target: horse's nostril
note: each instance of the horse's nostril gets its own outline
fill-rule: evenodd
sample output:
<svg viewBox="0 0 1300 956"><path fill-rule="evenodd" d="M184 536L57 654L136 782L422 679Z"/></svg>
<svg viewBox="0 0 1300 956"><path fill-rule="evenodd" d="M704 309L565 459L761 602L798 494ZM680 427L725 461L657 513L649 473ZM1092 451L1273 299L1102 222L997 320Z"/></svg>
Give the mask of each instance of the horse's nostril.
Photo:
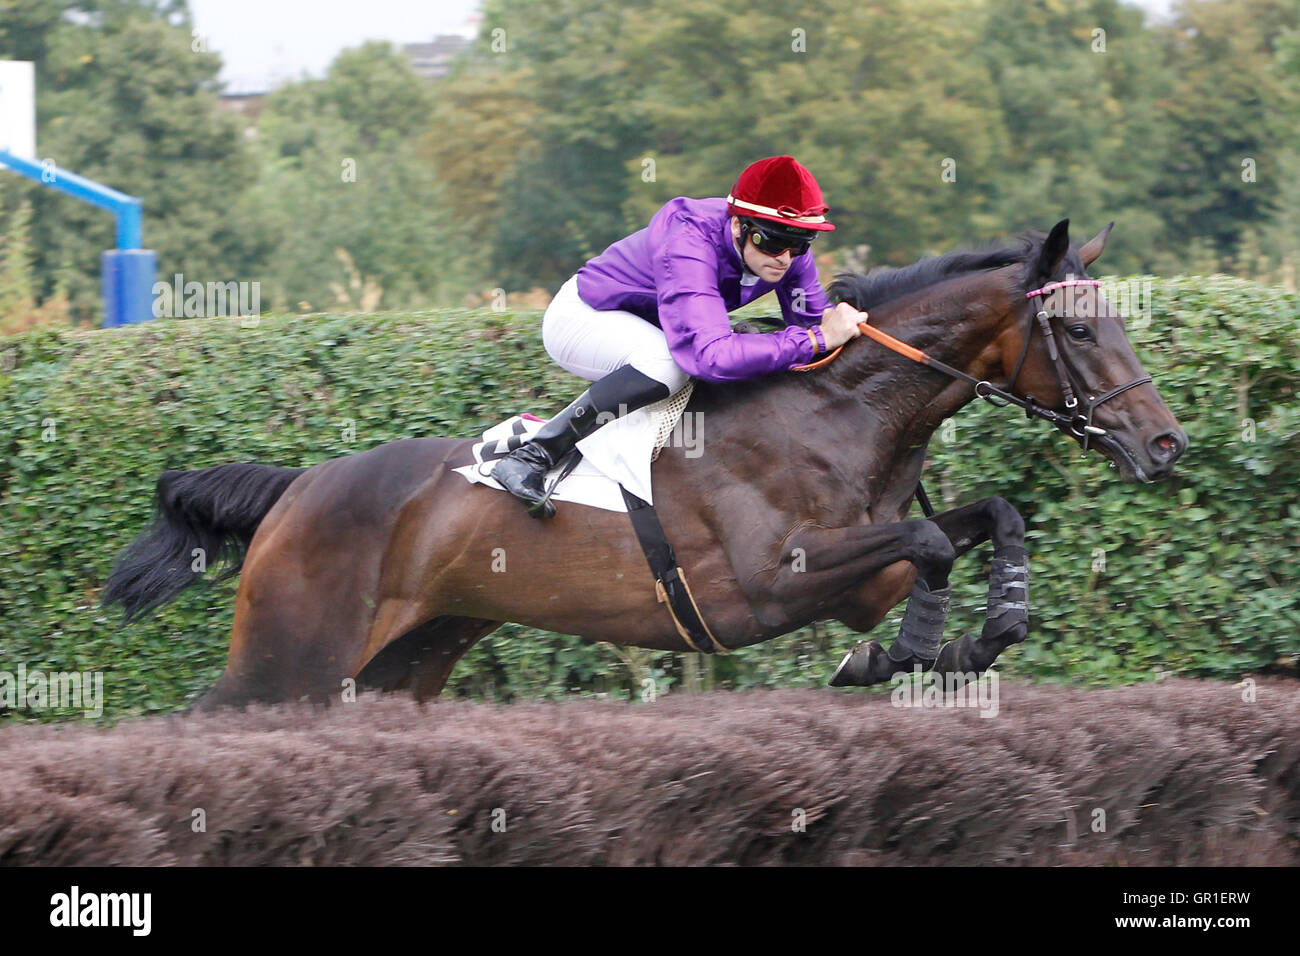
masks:
<svg viewBox="0 0 1300 956"><path fill-rule="evenodd" d="M1152 438L1149 443L1149 449L1155 461L1171 461L1181 453L1184 446L1177 433L1169 430Z"/></svg>

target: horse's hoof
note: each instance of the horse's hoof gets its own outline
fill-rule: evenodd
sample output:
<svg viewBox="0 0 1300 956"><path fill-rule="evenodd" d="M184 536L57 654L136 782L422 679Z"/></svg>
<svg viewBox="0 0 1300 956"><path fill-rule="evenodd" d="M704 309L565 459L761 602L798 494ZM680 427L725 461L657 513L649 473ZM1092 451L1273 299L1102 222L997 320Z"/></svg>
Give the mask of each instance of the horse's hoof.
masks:
<svg viewBox="0 0 1300 956"><path fill-rule="evenodd" d="M1015 621L1009 624L1002 624L1000 628L991 619L986 621L979 640L998 645L1003 648L1022 642L1027 638L1028 630L1028 621Z"/></svg>
<svg viewBox="0 0 1300 956"><path fill-rule="evenodd" d="M999 652L1001 648L990 648L987 641L968 632L958 639L947 643L941 648L932 668L933 673L944 679L962 678L966 681L977 679L986 672Z"/></svg>
<svg viewBox="0 0 1300 956"><path fill-rule="evenodd" d="M828 682L828 686L870 686L880 682L883 678L877 676L878 663L885 653L881 645L876 640L866 642L859 642L844 658Z"/></svg>
<svg viewBox="0 0 1300 956"><path fill-rule="evenodd" d="M968 646L970 638L967 634L955 640L947 642L941 647L931 669L940 675L952 673L966 673L970 668L965 666L968 661Z"/></svg>

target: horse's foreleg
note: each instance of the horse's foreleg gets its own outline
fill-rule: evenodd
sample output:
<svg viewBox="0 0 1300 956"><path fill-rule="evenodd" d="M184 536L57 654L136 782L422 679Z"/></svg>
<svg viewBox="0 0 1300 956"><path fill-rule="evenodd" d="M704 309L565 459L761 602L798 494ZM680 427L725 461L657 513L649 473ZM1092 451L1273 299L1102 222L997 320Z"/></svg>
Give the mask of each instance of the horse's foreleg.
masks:
<svg viewBox="0 0 1300 956"><path fill-rule="evenodd" d="M833 685L866 685L888 679L895 672L908 670L915 661L929 665L938 653L948 605L948 578L956 552L950 540L934 523L924 520L910 520L894 523L835 529L802 528L790 537L770 589L770 599L781 603L809 595L825 595L824 603L840 600L857 587L853 603L879 605L870 595L860 594L862 582L877 577L882 570L900 562L909 562L917 568L899 636L887 652L875 640L858 646L842 663L832 680ZM896 581L890 578L870 587L887 587L894 602Z"/></svg>
<svg viewBox="0 0 1300 956"><path fill-rule="evenodd" d="M968 634L944 645L933 667L941 673L980 673L987 669L1006 647L1025 640L1028 630L1028 561L1024 538L1024 521L1014 507L1000 497L992 497L934 516L931 520L950 538L957 556L990 539L994 548L987 603L986 620L981 634L977 639Z"/></svg>
<svg viewBox="0 0 1300 956"><path fill-rule="evenodd" d="M385 691L409 689L419 701L436 697L444 687L456 663L479 640L499 627L502 622L444 615L427 621L388 644L368 662L358 677L358 684L367 689Z"/></svg>
<svg viewBox="0 0 1300 956"><path fill-rule="evenodd" d="M807 600L810 595L823 595L819 607L832 602L843 592L891 565L901 561L910 561L930 589L946 588L956 551L947 536L930 521L917 519L891 523L828 529L802 526L786 540L779 566L772 568L763 585L764 596L771 601L773 609L787 607L792 600Z"/></svg>

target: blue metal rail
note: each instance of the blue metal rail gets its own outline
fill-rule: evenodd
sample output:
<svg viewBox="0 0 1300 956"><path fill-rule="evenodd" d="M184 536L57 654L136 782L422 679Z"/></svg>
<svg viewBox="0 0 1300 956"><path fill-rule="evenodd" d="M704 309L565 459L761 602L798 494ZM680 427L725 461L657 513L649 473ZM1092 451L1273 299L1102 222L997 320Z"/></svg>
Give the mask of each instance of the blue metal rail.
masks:
<svg viewBox="0 0 1300 956"><path fill-rule="evenodd" d="M50 164L36 162L0 150L0 164L30 179L112 212L116 219L116 250L104 252L102 286L105 312L103 326L109 327L152 319L152 291L156 270L156 257L153 251L142 249L142 203L139 199Z"/></svg>

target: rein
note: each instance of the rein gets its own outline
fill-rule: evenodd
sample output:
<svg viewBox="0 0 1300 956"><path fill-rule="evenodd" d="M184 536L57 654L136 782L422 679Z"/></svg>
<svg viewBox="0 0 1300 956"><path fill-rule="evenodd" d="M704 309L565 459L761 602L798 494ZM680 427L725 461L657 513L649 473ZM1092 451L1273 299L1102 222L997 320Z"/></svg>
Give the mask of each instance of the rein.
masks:
<svg viewBox="0 0 1300 956"><path fill-rule="evenodd" d="M1026 356L1033 331L1032 321L1014 371L1005 388L998 387L986 380L979 380L866 323L857 324L860 332L913 361L930 366L950 376L973 385L977 396L1000 408L1012 404L1024 409L1027 418L1038 417L1067 428L1075 435L1084 439L1083 449L1086 453L1090 436L1107 436L1107 429L1091 424L1095 410L1104 402L1135 386L1152 381L1151 375L1144 375L1098 396L1086 395L1081 409L1075 388L1076 380L1060 353L1051 326L1049 313L1040 307L1035 316L1046 340L1050 357L1056 369L1065 401L1064 413L1042 405L1031 394L1022 399L1010 392L1018 376ZM1084 285L1101 286L1100 280L1070 279L1051 283L1026 293L1026 299L1034 299L1059 288ZM810 371L824 366L834 359L843 348L842 344L824 358L812 363L791 367L795 371ZM1080 386L1079 392L1087 391Z"/></svg>

